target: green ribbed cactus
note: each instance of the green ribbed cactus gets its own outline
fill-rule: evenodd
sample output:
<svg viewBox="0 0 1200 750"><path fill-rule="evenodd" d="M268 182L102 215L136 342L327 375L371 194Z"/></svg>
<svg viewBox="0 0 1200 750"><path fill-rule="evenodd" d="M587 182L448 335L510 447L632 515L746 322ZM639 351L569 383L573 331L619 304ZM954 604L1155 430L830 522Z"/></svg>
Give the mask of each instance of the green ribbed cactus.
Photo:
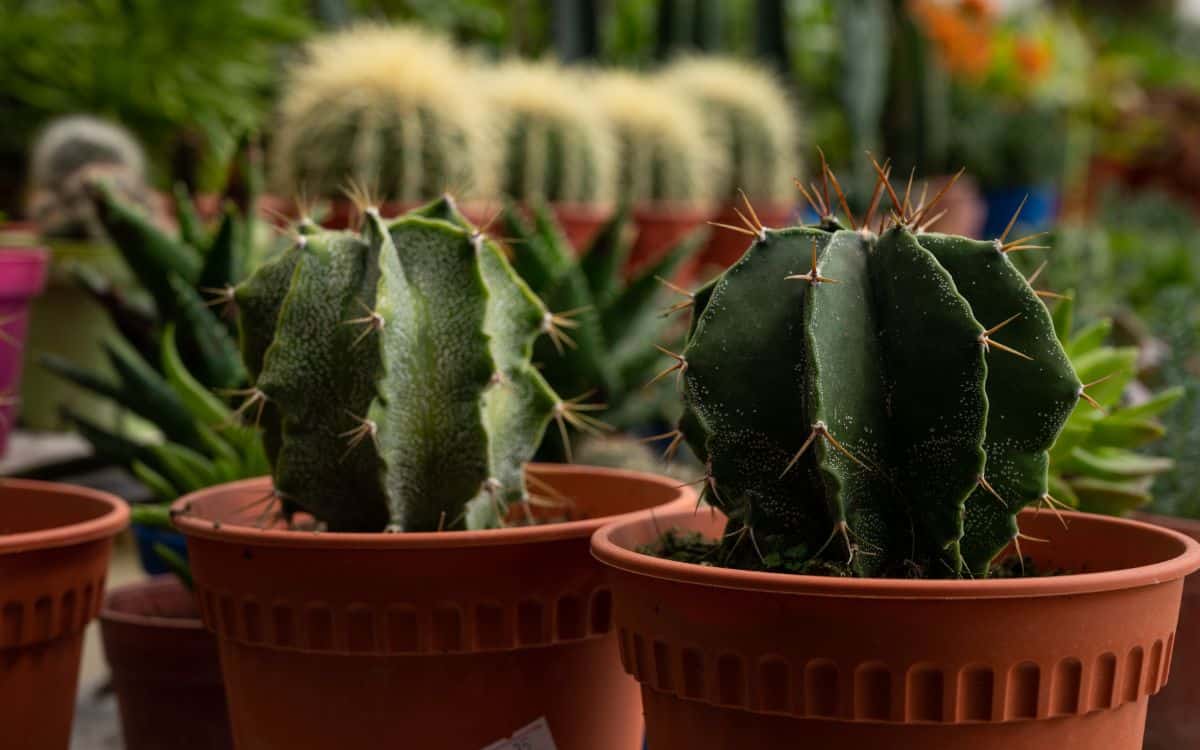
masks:
<svg viewBox="0 0 1200 750"><path fill-rule="evenodd" d="M744 191L752 200L777 203L791 203L794 198L793 179L801 174L798 137L798 116L790 102L788 92L769 70L732 58L694 56L680 59L667 68L662 75L663 84L692 98L703 112L710 132L710 138L722 147L719 178L720 196L727 200L736 199L738 190Z"/></svg>
<svg viewBox="0 0 1200 750"><path fill-rule="evenodd" d="M665 203L703 206L713 199L716 187L716 145L708 139L702 113L689 99L650 78L623 72L609 72L597 75L589 88L602 113L613 129L617 142L617 195L632 204Z"/></svg>
<svg viewBox="0 0 1200 750"><path fill-rule="evenodd" d="M985 576L995 555L1020 536L1015 515L1028 504L1048 502L1047 453L1084 390L1057 338L1047 308L1007 256L1032 247L1024 240L979 241L921 231L938 199L918 207L892 194L893 217L877 226L870 217L845 229L824 200L821 225L774 230L748 226L753 243L740 261L693 296L694 316L684 350L676 356L685 405L680 431L706 466L705 495L731 519L722 547L728 564L771 567L801 559L805 570L825 569L853 575Z"/></svg>
<svg viewBox="0 0 1200 750"><path fill-rule="evenodd" d="M236 290L244 360L253 382L242 411L260 421L278 495L287 507L306 510L332 530L368 532L490 528L506 523L510 504L528 502L523 470L552 418L567 421L582 418L575 405L559 400L530 362L534 339L552 330L553 317L514 272L497 246L463 220L447 197L414 212L386 221L374 207L365 209L363 233L321 231L309 226L280 258L262 267Z"/></svg>
<svg viewBox="0 0 1200 750"><path fill-rule="evenodd" d="M551 64L510 61L499 66L485 68L477 73L479 89L487 98L502 124L503 162L500 174L501 189L506 196L519 201L540 201L594 204L608 204L614 200L615 143L610 129L582 88L577 77Z"/></svg>
<svg viewBox="0 0 1200 750"><path fill-rule="evenodd" d="M471 79L458 52L443 38L413 27L362 26L322 37L310 44L303 62L290 73L281 104L281 119L273 150L273 185L281 194L339 198L349 182L367 186L390 200L413 202L431 200L449 188L487 197L494 181L494 155L489 140L487 109L471 97Z"/></svg>

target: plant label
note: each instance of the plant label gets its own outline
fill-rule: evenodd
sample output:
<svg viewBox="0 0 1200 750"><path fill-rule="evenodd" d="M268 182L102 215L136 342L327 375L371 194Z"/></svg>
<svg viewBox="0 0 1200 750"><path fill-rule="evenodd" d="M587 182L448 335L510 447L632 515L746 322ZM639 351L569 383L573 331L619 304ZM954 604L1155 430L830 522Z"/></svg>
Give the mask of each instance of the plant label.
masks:
<svg viewBox="0 0 1200 750"><path fill-rule="evenodd" d="M481 750L558 750L545 717L541 717L518 730L509 738L502 739L486 746Z"/></svg>

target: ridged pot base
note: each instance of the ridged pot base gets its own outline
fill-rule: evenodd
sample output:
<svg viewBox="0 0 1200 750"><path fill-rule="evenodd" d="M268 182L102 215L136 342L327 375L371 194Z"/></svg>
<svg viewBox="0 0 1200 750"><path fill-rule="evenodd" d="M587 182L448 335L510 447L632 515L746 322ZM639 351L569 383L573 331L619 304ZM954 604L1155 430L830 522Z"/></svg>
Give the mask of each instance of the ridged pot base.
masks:
<svg viewBox="0 0 1200 750"><path fill-rule="evenodd" d="M558 495L573 500L577 521L485 531L384 534L309 533L253 526L271 484L264 478L211 488L178 501L176 525L186 534L203 621L217 634L235 744L240 750L408 747L430 750L479 750L544 717L559 750L635 750L642 735L637 684L623 673L611 617L611 596L605 571L589 555L589 536L609 517L677 503L695 505L695 494L668 477L586 467L532 466L528 471Z"/></svg>
<svg viewBox="0 0 1200 750"><path fill-rule="evenodd" d="M1141 750L1147 703L1166 683L1174 653L1183 577L1200 567L1200 544L1178 533L1123 519L1065 512L1066 530L1055 514L1025 512L1020 518L1024 533L1049 542L1027 551L1044 570L1068 570L1074 574L975 581L856 579L754 572L679 563L636 552L672 526L716 537L724 531L725 518L718 512L683 510L606 525L593 538L593 554L612 569L614 616L625 667L642 685L650 750L749 748L1001 750Z"/></svg>

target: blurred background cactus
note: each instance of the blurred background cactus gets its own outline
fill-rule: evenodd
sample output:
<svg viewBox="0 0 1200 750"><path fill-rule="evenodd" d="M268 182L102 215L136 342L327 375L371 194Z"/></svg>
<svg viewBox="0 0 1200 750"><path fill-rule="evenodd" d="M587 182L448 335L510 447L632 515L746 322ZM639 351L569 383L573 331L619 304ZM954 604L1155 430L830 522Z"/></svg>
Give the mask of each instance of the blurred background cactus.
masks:
<svg viewBox="0 0 1200 750"><path fill-rule="evenodd" d="M660 204L693 207L707 206L718 195L717 171L719 154L706 132L702 111L692 102L678 93L656 85L652 79L630 73L613 71L599 74L587 84L604 116L612 123L618 146L617 186L619 195L634 205Z"/></svg>
<svg viewBox="0 0 1200 750"><path fill-rule="evenodd" d="M499 182L503 195L520 202L539 201L611 207L616 197L614 174L616 163L615 145L609 125L587 96L582 77L568 72L548 62L533 63L510 60L501 64L479 66L476 89L491 107L489 116L501 122L503 160L500 167Z"/></svg>
<svg viewBox="0 0 1200 750"><path fill-rule="evenodd" d="M163 209L152 202L156 197L149 188L145 155L141 146L128 131L116 124L86 115L74 115L54 120L40 133L31 150L26 211L45 237L62 237L102 241L105 235L95 215L86 187L91 180L103 178L128 201L138 203L147 211Z"/></svg>
<svg viewBox="0 0 1200 750"><path fill-rule="evenodd" d="M802 175L799 138L801 126L799 113L793 105L788 91L771 71L761 66L732 58L691 56L678 59L663 72L662 86L682 93L693 100L705 117L711 140L720 145L717 195L728 203L737 200L739 190L744 191L757 207L782 203L790 207L796 196L793 181Z"/></svg>
<svg viewBox="0 0 1200 750"><path fill-rule="evenodd" d="M476 94L461 51L455 50L447 38L415 26L363 25L312 40L303 57L288 73L280 107L279 124L272 152L272 185L281 195L337 199L352 181L389 200L408 204L433 198L450 189L469 197L493 195L497 154L492 121L482 92Z"/></svg>

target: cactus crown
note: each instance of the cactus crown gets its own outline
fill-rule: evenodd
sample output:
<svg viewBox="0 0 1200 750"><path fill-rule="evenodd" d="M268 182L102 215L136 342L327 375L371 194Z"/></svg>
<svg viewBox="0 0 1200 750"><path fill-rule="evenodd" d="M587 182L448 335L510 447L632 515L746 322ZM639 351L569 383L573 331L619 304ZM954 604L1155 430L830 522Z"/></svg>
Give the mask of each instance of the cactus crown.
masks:
<svg viewBox="0 0 1200 750"><path fill-rule="evenodd" d="M523 201L537 200L584 203L610 203L614 197L615 146L610 128L591 102L581 92L579 81L572 75L551 64L510 61L477 73L482 87L502 123L503 153L501 188L508 197Z"/></svg>
<svg viewBox="0 0 1200 750"><path fill-rule="evenodd" d="M724 152L720 161L721 196L732 200L740 189L752 199L778 202L792 200L792 179L802 171L799 158L797 118L786 91L769 71L753 64L730 58L693 56L681 58L663 72L663 84L692 98L703 110L713 141L722 145Z"/></svg>
<svg viewBox="0 0 1200 750"><path fill-rule="evenodd" d="M690 100L658 85L646 77L624 72L606 72L596 76L592 88L597 102L605 118L611 123L617 139L617 193L633 203L656 202L702 204L713 198L715 162L712 145L707 138L702 114Z"/></svg>
<svg viewBox="0 0 1200 750"><path fill-rule="evenodd" d="M275 188L286 194L304 193L319 197L339 196L349 180L368 186L390 199L408 202L430 200L450 188L488 194L494 173L484 109L469 101L470 78L459 54L445 38L415 28L366 25L319 38L308 46L306 59L290 74L281 106L281 119L273 157Z"/></svg>
<svg viewBox="0 0 1200 750"><path fill-rule="evenodd" d="M552 317L508 264L498 247L464 220L447 197L408 214L386 221L375 208L365 208L363 233L319 231L310 226L281 257L264 266L237 289L244 361L252 379L245 408L260 421L277 493L286 508L304 509L335 531L427 531L504 525L510 503L529 503L522 472L551 418L571 419L571 405L560 401L530 362L532 346Z"/></svg>
<svg viewBox="0 0 1200 750"><path fill-rule="evenodd" d="M938 202L895 196L882 168L875 197L886 188L893 204L891 216L876 224L871 211L861 224L848 215L849 230L830 211L830 176L815 208L824 218L819 226L770 229L758 226L751 209L745 230L754 240L741 260L695 295L691 330L677 363L686 408L680 430L706 465L706 497L728 513L730 529L723 545L732 564L764 565L783 556L803 556L809 569L831 567L846 575L985 576L994 557L1019 535L1016 513L1028 504L1047 501L1047 453L1084 390L1060 344L1045 306L1007 254L1033 247L1025 240L980 241L922 231Z"/></svg>

